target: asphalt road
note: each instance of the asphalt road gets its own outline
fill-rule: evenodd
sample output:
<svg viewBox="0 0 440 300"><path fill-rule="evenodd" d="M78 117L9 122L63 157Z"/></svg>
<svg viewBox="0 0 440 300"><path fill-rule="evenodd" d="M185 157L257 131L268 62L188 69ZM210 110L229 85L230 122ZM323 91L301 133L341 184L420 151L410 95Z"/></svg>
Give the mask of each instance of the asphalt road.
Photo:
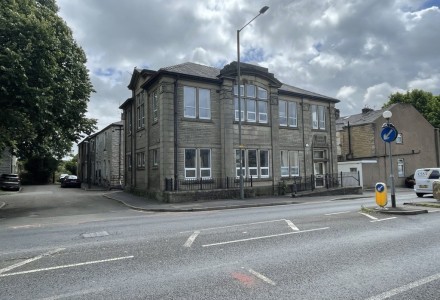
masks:
<svg viewBox="0 0 440 300"><path fill-rule="evenodd" d="M372 199L365 199L322 202L318 201L302 204L205 212L179 213L148 213L131 210L110 199L102 197L102 192L88 192L78 189L61 189L56 186L24 187L19 194L0 196L7 205L0 212L0 299L439 299L440 259L439 211L432 208L428 214L410 216L366 215L360 211L361 205L373 205ZM397 194L398 204L414 199L413 192Z"/></svg>

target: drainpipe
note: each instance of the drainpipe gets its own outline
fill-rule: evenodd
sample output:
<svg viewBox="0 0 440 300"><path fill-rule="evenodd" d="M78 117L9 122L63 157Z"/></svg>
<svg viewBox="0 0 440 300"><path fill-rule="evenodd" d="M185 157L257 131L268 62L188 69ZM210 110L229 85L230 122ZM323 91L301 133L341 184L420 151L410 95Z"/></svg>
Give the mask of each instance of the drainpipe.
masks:
<svg viewBox="0 0 440 300"><path fill-rule="evenodd" d="M304 166L304 176L305 180L307 176L306 165L306 151L305 134L304 117L304 98L301 98L301 102L302 110L301 109L302 117L302 128L303 142L303 146Z"/></svg>
<svg viewBox="0 0 440 300"><path fill-rule="evenodd" d="M178 88L178 83L179 77L177 74L174 84L173 107L174 105L174 190L178 190L178 182L177 184L178 176L178 167L177 163L178 159L178 94L177 96Z"/></svg>
<svg viewBox="0 0 440 300"><path fill-rule="evenodd" d="M330 158L331 174L335 173L334 172L333 159L333 147L332 130L332 126L331 117L332 119L331 110L331 106L329 102L329 108L328 106L329 114L329 121L330 139Z"/></svg>
<svg viewBox="0 0 440 300"><path fill-rule="evenodd" d="M348 136L348 143L349 149L348 154L350 160L352 157L352 151L351 134L351 127L349 121L347 122Z"/></svg>

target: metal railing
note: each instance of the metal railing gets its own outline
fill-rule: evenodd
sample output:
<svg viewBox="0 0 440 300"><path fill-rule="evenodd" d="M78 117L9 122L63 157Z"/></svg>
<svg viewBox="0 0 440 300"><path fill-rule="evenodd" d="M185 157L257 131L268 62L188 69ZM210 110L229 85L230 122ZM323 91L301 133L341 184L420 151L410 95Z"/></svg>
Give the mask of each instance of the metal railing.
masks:
<svg viewBox="0 0 440 300"><path fill-rule="evenodd" d="M286 178L281 181L279 185L286 190L293 193L305 191L313 191L318 188L326 188L326 189L342 187L353 187L360 186L360 175L359 171L357 172L343 172L331 174L327 174L319 176L311 175L307 177L300 177Z"/></svg>
<svg viewBox="0 0 440 300"><path fill-rule="evenodd" d="M172 178L165 178L165 191L175 191L173 190L182 191L203 190L226 189L232 189L239 188L240 182L238 177L227 177L225 178L208 178L186 179L180 179L175 182ZM253 187L253 178L251 177L243 179L244 187Z"/></svg>

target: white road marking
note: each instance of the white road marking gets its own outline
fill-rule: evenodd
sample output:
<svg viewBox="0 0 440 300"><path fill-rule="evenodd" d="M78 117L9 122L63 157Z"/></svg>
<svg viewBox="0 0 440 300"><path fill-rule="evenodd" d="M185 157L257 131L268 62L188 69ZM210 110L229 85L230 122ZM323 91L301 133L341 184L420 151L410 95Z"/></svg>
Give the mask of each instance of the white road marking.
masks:
<svg viewBox="0 0 440 300"><path fill-rule="evenodd" d="M32 224L34 225L29 225L13 226L12 226L8 228L15 229L30 228L40 228L41 226L41 224Z"/></svg>
<svg viewBox="0 0 440 300"><path fill-rule="evenodd" d="M345 211L341 212L338 212L325 214L326 216L335 215L341 214L350 213L350 211Z"/></svg>
<svg viewBox="0 0 440 300"><path fill-rule="evenodd" d="M378 218L372 216L366 213L358 212L361 214L368 217L369 218L374 220L378 220Z"/></svg>
<svg viewBox="0 0 440 300"><path fill-rule="evenodd" d="M369 222L378 222L388 220L395 219L398 217L391 217L389 218L379 219L371 221Z"/></svg>
<svg viewBox="0 0 440 300"><path fill-rule="evenodd" d="M108 262L116 261L120 260L133 258L135 256L128 256L124 257L121 257L109 259L94 261L80 263L74 264L64 265L52 267L37 269L19 272L4 274L0 274L0 278L3 277L13 276L39 272L46 271L55 270L59 269L75 267L93 264Z"/></svg>
<svg viewBox="0 0 440 300"><path fill-rule="evenodd" d="M235 243L248 241L255 240L270 238L288 235L306 232L311 232L316 231L329 229L329 227L323 227L325 228L320 228L308 230L299 231L284 233L271 235L258 237L243 239L236 240L224 242L210 244L202 245L202 247L206 247L222 245L230 244Z"/></svg>
<svg viewBox="0 0 440 300"><path fill-rule="evenodd" d="M194 231L194 233L190 236L186 242L185 241L184 247L191 247L192 244L196 238L200 233L200 231Z"/></svg>
<svg viewBox="0 0 440 300"><path fill-rule="evenodd" d="M277 220L265 221L259 222L249 223L232 225L220 227L214 227L202 229L200 229L200 231L204 231L221 229L237 227L252 225L263 224L267 223L271 223L285 221L285 219L279 219ZM194 231L184 231L182 232L179 233L185 233L192 232Z"/></svg>
<svg viewBox="0 0 440 300"><path fill-rule="evenodd" d="M29 259L23 261L5 268L1 269L0 270L0 274L7 272L16 268L24 265L29 263L40 259L46 256L48 256L54 254L63 250L65 250L65 248L57 248L59 249L52 250L45 253Z"/></svg>
<svg viewBox="0 0 440 300"><path fill-rule="evenodd" d="M368 300L381 300L389 298L394 296L412 289L439 279L440 279L440 273L433 275L422 279L394 289L388 291L383 293L367 299Z"/></svg>
<svg viewBox="0 0 440 300"><path fill-rule="evenodd" d="M295 231L299 231L299 228L293 224L293 222L289 220L285 220L290 228Z"/></svg>
<svg viewBox="0 0 440 300"><path fill-rule="evenodd" d="M260 279L267 283L275 286L276 284L275 282L258 272L255 271L251 269L248 270L248 271L255 276Z"/></svg>

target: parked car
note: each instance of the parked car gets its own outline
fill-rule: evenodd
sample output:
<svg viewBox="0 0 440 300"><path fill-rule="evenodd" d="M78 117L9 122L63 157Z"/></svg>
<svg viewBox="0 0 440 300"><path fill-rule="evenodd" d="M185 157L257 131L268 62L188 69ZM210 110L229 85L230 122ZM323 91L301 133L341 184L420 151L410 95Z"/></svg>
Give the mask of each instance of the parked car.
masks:
<svg viewBox="0 0 440 300"><path fill-rule="evenodd" d="M61 182L70 174L61 174L59 178L60 183Z"/></svg>
<svg viewBox="0 0 440 300"><path fill-rule="evenodd" d="M18 174L2 174L0 177L0 185L1 189L6 190L14 190L19 191L20 189L21 184L20 183L20 179Z"/></svg>
<svg viewBox="0 0 440 300"><path fill-rule="evenodd" d="M414 174L411 175L407 177L406 176L405 182L405 186L409 188L413 188L415 184Z"/></svg>
<svg viewBox="0 0 440 300"><path fill-rule="evenodd" d="M69 175L65 177L64 178L61 183L61 187L75 187L80 188L81 186L81 182L76 175Z"/></svg>
<svg viewBox="0 0 440 300"><path fill-rule="evenodd" d="M416 194L418 197L422 197L426 194L432 194L433 192L433 182L435 181L439 181L440 179L440 168L427 168L423 169L417 169L414 176L415 180L414 190Z"/></svg>

